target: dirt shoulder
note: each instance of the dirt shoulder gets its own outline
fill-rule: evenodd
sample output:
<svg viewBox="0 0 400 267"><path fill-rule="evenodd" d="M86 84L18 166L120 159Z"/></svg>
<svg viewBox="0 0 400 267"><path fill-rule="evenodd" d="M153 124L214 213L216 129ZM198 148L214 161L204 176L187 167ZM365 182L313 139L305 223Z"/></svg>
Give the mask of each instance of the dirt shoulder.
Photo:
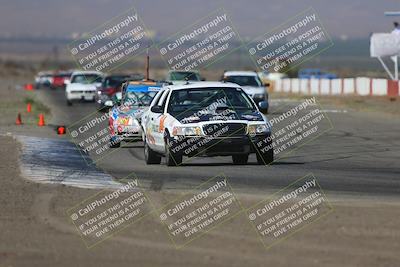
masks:
<svg viewBox="0 0 400 267"><path fill-rule="evenodd" d="M3 266L159 266L303 266L395 266L400 260L398 252L400 248L400 230L396 222L400 215L400 204L390 201L359 201L355 200L337 201L333 200L334 212L297 233L290 238L266 251L260 243L258 237L250 226L246 216L238 216L222 226L217 228L180 250L175 249L156 216L148 216L92 249L87 249L67 217L65 211L80 201L96 193L98 190L89 190L57 185L38 184L25 180L20 176L18 168L18 144L12 137L0 136L0 146L2 150L0 161L0 201L2 208L0 223L2 231L0 238L0 261ZM248 206L260 198L238 195L243 205ZM165 199L170 198L166 192L150 192L153 198Z"/></svg>
<svg viewBox="0 0 400 267"><path fill-rule="evenodd" d="M18 112L21 114L22 122L25 125L29 126L36 125L38 121L38 114L45 114L46 119L50 119L51 112L47 106L41 102L36 92L34 91L28 91L23 88L23 85L31 80L21 77L16 76L14 77L2 78L1 81L2 85L0 91L0 111L2 115L0 118L0 125L5 126L14 126ZM31 103L31 112L27 112L27 104Z"/></svg>
<svg viewBox="0 0 400 267"><path fill-rule="evenodd" d="M18 76L9 76L1 78L0 97L0 135L11 134L27 135L47 137L55 137L57 136L54 125L51 125L52 118L54 117L49 105L44 98L45 94L44 90L36 90L28 91L23 88L24 84L32 82L33 78L28 75L20 75ZM45 127L38 127L39 114L44 114ZM19 113L22 121L22 125L16 125L16 120ZM27 112L27 104L31 103L31 112Z"/></svg>
<svg viewBox="0 0 400 267"><path fill-rule="evenodd" d="M400 115L400 97L394 98L374 96L375 97L367 96L316 96L317 100L323 107L334 106L337 108L351 109L357 111L375 113L381 113L387 115L391 115L395 116ZM299 99L303 99L307 96L301 95L278 93L271 93L270 97L272 101L277 98L287 98L299 100Z"/></svg>

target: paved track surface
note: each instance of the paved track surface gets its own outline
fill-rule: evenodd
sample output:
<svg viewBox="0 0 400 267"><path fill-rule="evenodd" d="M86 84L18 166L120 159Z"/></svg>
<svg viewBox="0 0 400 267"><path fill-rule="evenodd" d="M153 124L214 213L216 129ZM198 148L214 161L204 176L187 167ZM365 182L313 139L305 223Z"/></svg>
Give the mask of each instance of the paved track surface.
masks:
<svg viewBox="0 0 400 267"><path fill-rule="evenodd" d="M0 136L0 200L2 213L0 219L0 266L195 266L298 266L398 266L400 245L398 221L400 214L398 196L400 192L398 159L400 120L375 113L366 114L340 110L333 106L327 106L328 115L332 121L334 128L291 154L269 166L255 166L255 157L250 158L251 164L246 166L233 166L229 157L207 158L197 158L179 167L155 166L146 166L143 160L143 148L141 142L119 150L98 163L96 168L87 166L74 146L46 128L34 125L18 127L12 125L0 129L0 134L10 132L9 136ZM110 176L98 172L102 170L115 178L122 178L134 172L145 186L152 201L159 207L176 198L178 194L194 187L216 174L224 173L235 191L244 193L236 195L244 207L249 207L297 179L311 172L315 175L334 207L334 212L312 224L267 250L262 245L257 234L249 224L248 217L242 214L219 226L180 250L175 249L158 216L149 215L91 249L87 249L78 232L67 215L68 210L100 191L86 188L110 187L115 183ZM62 91L43 90L38 93L52 109L53 119L46 123L70 125L96 109L94 103L82 103L67 108ZM272 99L272 118L300 102ZM24 169L32 171L29 177L24 174ZM22 175L37 181L23 179ZM11 135L18 136L14 141Z"/></svg>
<svg viewBox="0 0 400 267"><path fill-rule="evenodd" d="M316 139L301 147L292 153L268 166L256 165L255 155L250 157L249 165L243 166L237 166L233 165L230 157L201 158L191 159L179 167L168 167L162 163L161 165L145 165L142 142L124 145L125 147L97 162L97 166L117 179L122 178L134 172L139 178L144 186L153 190L172 189L183 189L192 188L218 174L222 173L227 177L235 190L245 193L253 193L278 190L295 180L309 173L313 173L324 190L330 194L340 194L380 196L393 196L400 195L400 168L399 164L400 146L399 134L400 130L400 119L392 116L369 112L357 112L350 110L343 110L333 106L323 106L332 123L333 128ZM44 99L51 106L55 116L53 123L69 125L77 121L96 110L96 105L92 103L78 103L70 107L66 106L63 90L56 91L44 90L40 95L45 95ZM299 101L271 98L270 118L278 116L283 112L300 103Z"/></svg>

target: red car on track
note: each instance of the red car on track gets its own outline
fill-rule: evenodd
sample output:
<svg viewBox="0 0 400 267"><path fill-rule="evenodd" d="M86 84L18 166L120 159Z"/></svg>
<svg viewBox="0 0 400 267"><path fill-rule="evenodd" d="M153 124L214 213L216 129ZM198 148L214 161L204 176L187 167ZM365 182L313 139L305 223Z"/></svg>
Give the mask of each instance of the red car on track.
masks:
<svg viewBox="0 0 400 267"><path fill-rule="evenodd" d="M62 88L64 89L66 85L65 82L70 79L72 73L70 72L57 72L59 73L55 73L54 75L51 83L50 86L52 89Z"/></svg>

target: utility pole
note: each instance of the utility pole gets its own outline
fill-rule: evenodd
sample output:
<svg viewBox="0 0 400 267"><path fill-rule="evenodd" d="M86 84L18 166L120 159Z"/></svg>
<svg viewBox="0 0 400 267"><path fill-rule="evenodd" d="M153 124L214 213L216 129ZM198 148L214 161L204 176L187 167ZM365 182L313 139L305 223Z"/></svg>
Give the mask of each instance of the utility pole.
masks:
<svg viewBox="0 0 400 267"><path fill-rule="evenodd" d="M146 74L145 79L148 80L149 80L149 47L147 47L146 54Z"/></svg>
<svg viewBox="0 0 400 267"><path fill-rule="evenodd" d="M394 78L395 80L399 80L398 67L398 55L395 55L391 57L391 58L394 63L394 70L395 68ZM400 11L388 11L383 13L385 14L383 15L388 16L400 16Z"/></svg>

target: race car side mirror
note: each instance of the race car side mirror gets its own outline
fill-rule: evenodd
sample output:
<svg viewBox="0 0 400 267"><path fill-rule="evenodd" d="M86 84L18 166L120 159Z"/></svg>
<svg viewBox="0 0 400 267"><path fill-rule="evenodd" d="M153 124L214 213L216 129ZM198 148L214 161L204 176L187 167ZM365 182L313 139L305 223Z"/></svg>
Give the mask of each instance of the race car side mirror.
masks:
<svg viewBox="0 0 400 267"><path fill-rule="evenodd" d="M260 111L264 112L268 112L267 111L269 107L269 105L267 101L261 101L260 103L259 101L259 105L258 103Z"/></svg>
<svg viewBox="0 0 400 267"><path fill-rule="evenodd" d="M113 101L112 100L108 100L104 102L104 106L108 107L112 107L113 105Z"/></svg>
<svg viewBox="0 0 400 267"><path fill-rule="evenodd" d="M151 107L151 112L156 113L163 113L163 109L162 106L156 105Z"/></svg>

